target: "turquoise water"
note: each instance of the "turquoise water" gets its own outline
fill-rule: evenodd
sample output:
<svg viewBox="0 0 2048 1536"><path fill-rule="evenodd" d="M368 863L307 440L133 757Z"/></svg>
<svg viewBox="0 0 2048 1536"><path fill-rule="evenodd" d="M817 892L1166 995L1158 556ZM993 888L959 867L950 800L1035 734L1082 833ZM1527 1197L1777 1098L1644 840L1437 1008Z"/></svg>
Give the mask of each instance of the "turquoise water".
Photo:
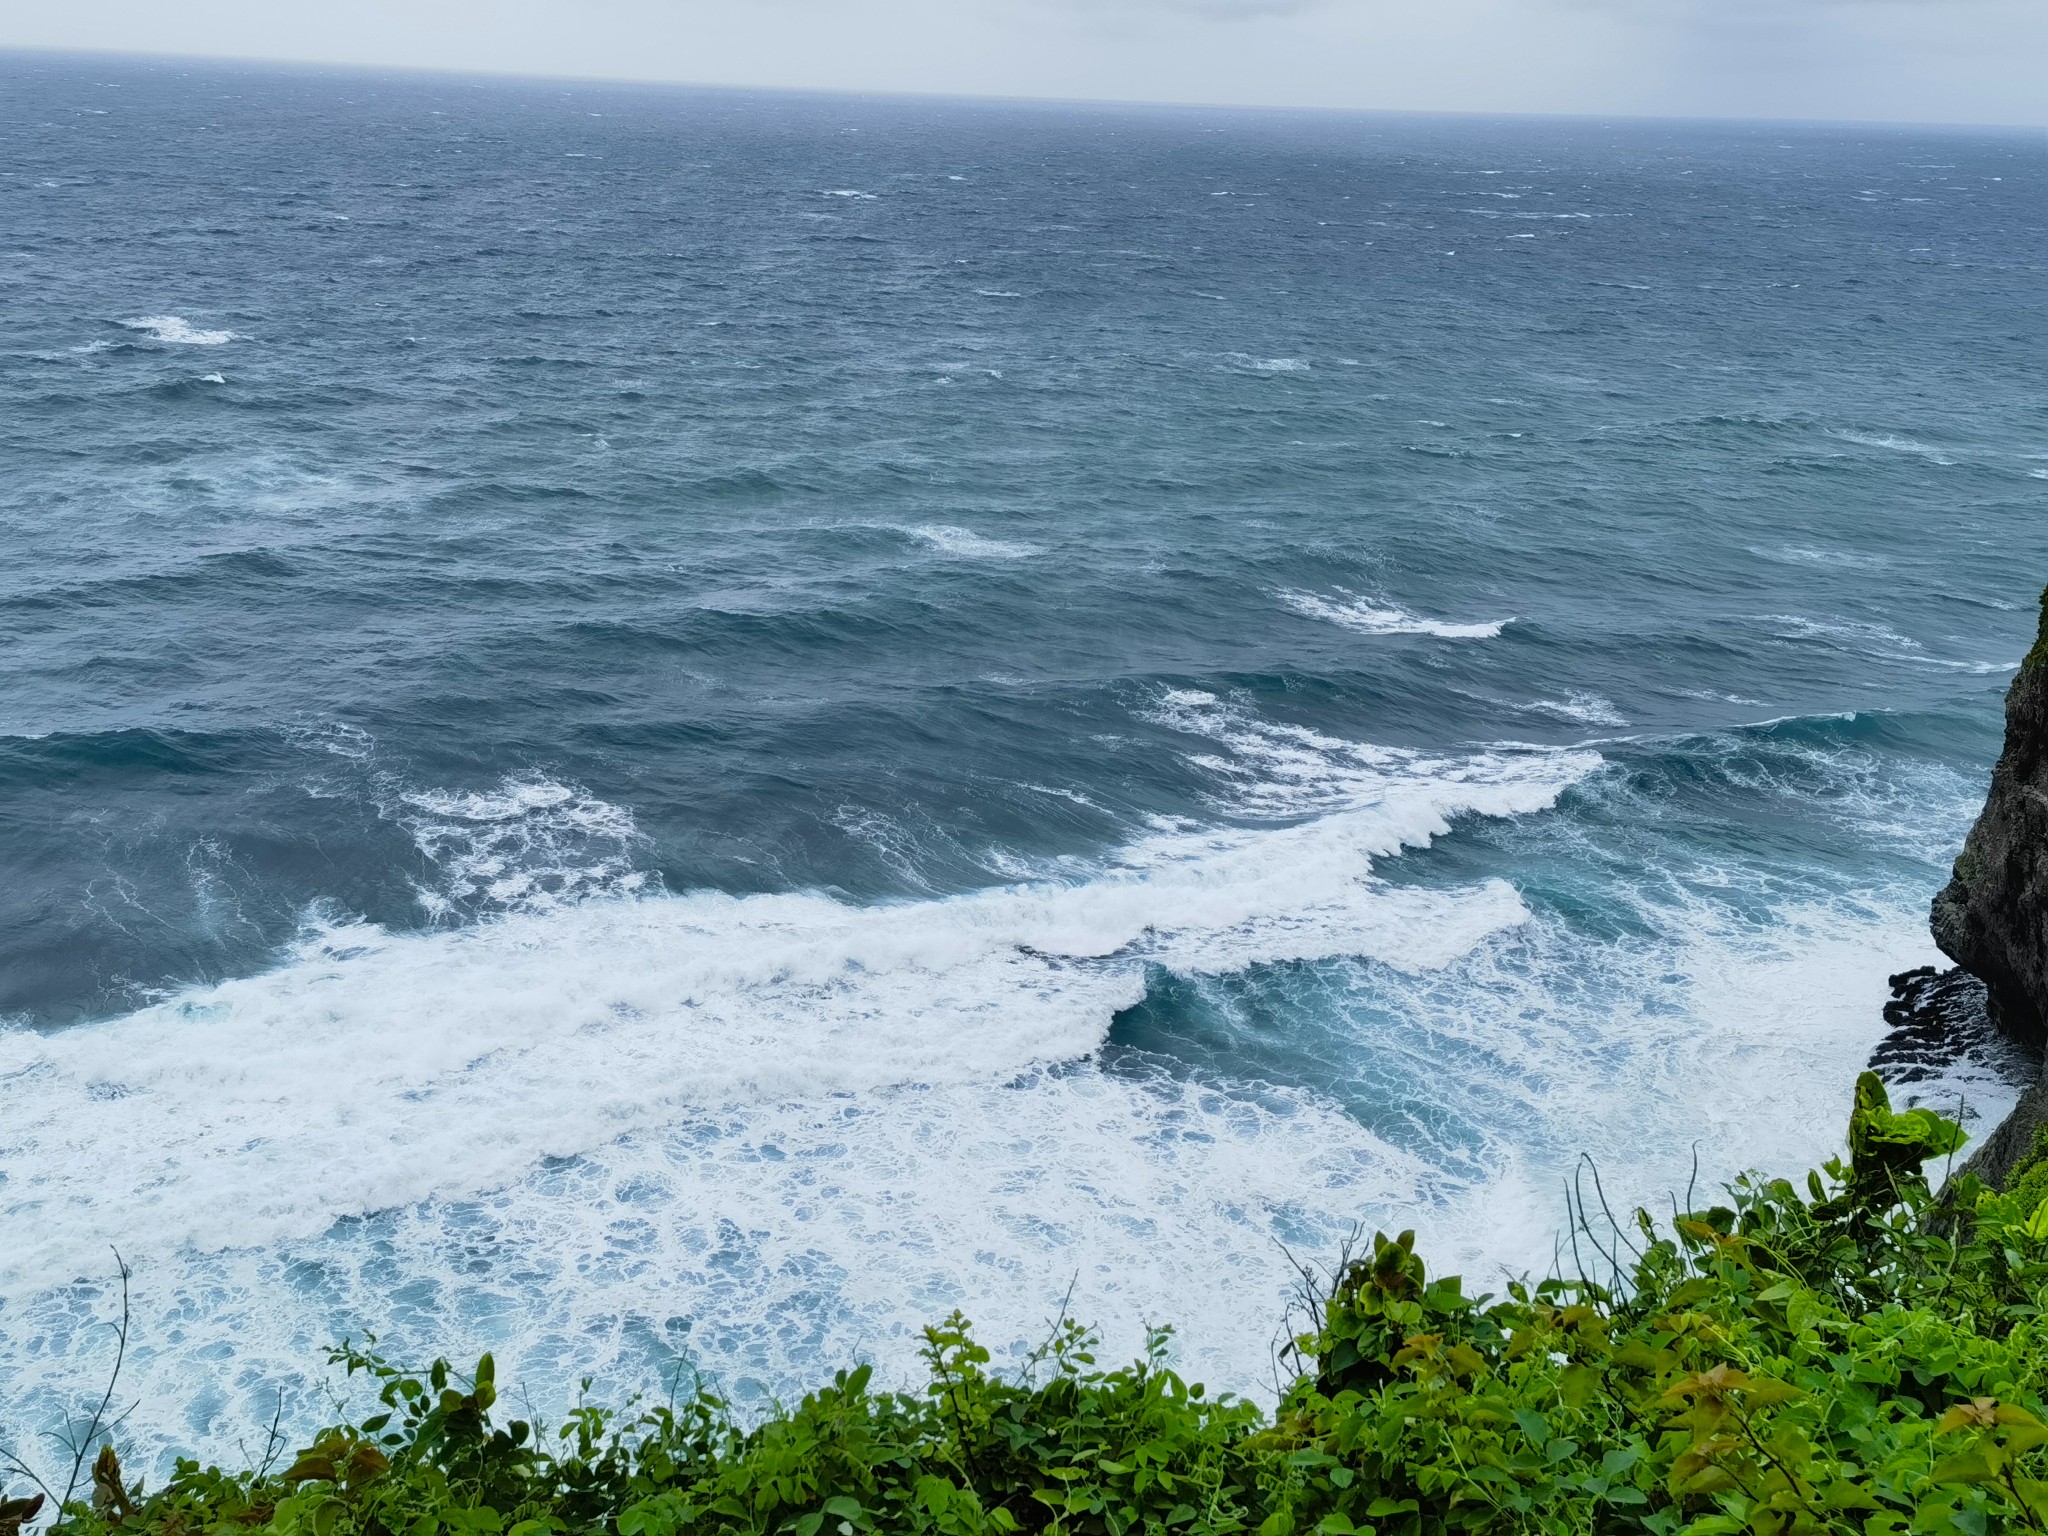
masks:
<svg viewBox="0 0 2048 1536"><path fill-rule="evenodd" d="M1933 959L1923 917L1996 755L2001 691L2033 628L2048 477L2041 138L1928 130L1335 116L868 101L11 57L4 62L0 284L0 1375L0 1431L44 1428L104 1369L111 1243L135 1266L137 1448L254 1441L282 1393L288 1417L318 1413L318 1346L375 1328L399 1354L488 1348L547 1405L587 1374L632 1387L685 1356L751 1402L861 1354L902 1378L921 1323L962 1305L1000 1353L1036 1337L1064 1294L1127 1349L1144 1319L1182 1324L1184 1364L1216 1386L1259 1391L1295 1252L1326 1254L1355 1221L1404 1228L1483 1277L1551 1263L1565 1176L1589 1152L1618 1196L1828 1152L1892 971ZM1978 1062L1915 1091L1993 1111L2011 1091Z"/></svg>

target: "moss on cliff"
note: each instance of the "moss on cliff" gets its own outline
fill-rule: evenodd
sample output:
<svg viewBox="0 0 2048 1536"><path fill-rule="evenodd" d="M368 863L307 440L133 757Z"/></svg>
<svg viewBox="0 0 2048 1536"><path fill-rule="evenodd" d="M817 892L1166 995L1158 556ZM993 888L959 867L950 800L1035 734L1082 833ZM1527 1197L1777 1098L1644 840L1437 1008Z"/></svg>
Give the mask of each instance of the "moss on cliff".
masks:
<svg viewBox="0 0 2048 1536"><path fill-rule="evenodd" d="M2022 661L2020 670L2028 671L2048 665L2048 588L2044 588L2041 597L2041 617L2036 640Z"/></svg>

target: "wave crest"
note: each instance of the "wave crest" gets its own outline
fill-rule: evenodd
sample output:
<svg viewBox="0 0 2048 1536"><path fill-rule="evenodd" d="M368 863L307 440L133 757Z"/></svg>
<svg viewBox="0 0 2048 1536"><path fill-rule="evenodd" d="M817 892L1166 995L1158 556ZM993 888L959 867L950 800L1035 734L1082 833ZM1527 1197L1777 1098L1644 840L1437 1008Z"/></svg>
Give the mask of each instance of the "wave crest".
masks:
<svg viewBox="0 0 2048 1536"><path fill-rule="evenodd" d="M1513 619L1464 623L1427 619L1395 606L1378 604L1367 598L1342 591L1331 597L1292 589L1279 594L1283 602L1303 614L1371 635L1419 635L1458 639L1496 638Z"/></svg>
<svg viewBox="0 0 2048 1536"><path fill-rule="evenodd" d="M10 1226L25 1235L0 1261L0 1291L77 1272L112 1233L137 1251L210 1250L316 1236L337 1218L502 1188L548 1157L581 1154L707 1108L800 1102L906 1087L994 1082L1096 1052L1117 1012L1143 998L1149 965L1202 975L1273 962L1357 955L1414 973L1445 965L1528 915L1516 891L1499 879L1444 891L1391 885L1373 876L1374 860L1436 838L1460 815L1506 816L1543 808L1601 761L1591 753L1494 752L1458 758L1392 751L1263 722L1208 696L1172 695L1160 710L1214 746L1222 808L1244 825L1161 824L1083 873L929 900L861 906L820 893L518 899L490 922L402 935L354 921L313 925L273 971L187 991L126 1018L60 1032L0 1035L0 1142ZM412 795L423 844L484 890L528 847L584 822L615 842L630 831L602 801L530 779L484 795Z"/></svg>
<svg viewBox="0 0 2048 1536"><path fill-rule="evenodd" d="M236 333L223 329L210 330L196 328L181 317L174 315L156 315L120 321L125 328L146 332L159 342L169 344L208 346L223 345L237 339Z"/></svg>

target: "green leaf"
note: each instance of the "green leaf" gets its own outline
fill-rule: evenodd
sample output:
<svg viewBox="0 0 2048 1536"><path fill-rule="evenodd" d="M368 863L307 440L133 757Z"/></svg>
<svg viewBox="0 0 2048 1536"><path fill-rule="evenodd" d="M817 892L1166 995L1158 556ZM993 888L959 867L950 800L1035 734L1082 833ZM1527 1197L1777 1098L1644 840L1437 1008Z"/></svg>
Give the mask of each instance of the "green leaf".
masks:
<svg viewBox="0 0 2048 1536"><path fill-rule="evenodd" d="M1642 1452L1639 1447L1629 1446L1608 1450L1603 1454L1601 1466L1603 1475L1611 1480L1623 1476L1640 1460Z"/></svg>
<svg viewBox="0 0 2048 1536"><path fill-rule="evenodd" d="M1584 1408L1594 1399L1600 1388L1600 1373L1593 1367L1583 1364L1576 1364L1567 1368L1560 1377L1559 1394L1565 1405L1574 1408Z"/></svg>
<svg viewBox="0 0 2048 1536"><path fill-rule="evenodd" d="M1944 1458L1935 1464L1929 1475L1931 1480L1940 1484L1980 1484L1992 1481L1995 1475L1983 1456L1975 1450Z"/></svg>

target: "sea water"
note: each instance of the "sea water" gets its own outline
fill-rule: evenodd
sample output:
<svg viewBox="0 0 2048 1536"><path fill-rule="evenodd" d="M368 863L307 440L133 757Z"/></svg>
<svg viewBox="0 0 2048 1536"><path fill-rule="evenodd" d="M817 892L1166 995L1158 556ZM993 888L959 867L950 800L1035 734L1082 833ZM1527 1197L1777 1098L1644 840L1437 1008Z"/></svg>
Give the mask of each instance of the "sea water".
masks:
<svg viewBox="0 0 2048 1536"><path fill-rule="evenodd" d="M754 1407L858 1358L910 1383L920 1327L958 1306L1007 1361L1065 1305L1128 1352L1147 1322L1176 1324L1180 1366L1218 1389L1268 1393L1294 1262L1328 1260L1355 1226L1407 1229L1480 1288L1559 1264L1569 1179L1662 1208L1752 1165L1793 1173L1837 1149L1851 1080L1880 1037L1887 973L1933 960L1924 914L1981 796L2048 559L2041 136L1857 127L1463 119L845 99L12 56L0 82L0 1439L31 1445L100 1389L114 1352L115 1250L133 1270L122 1440L145 1465L174 1445L228 1458L329 1411L322 1347L372 1332L401 1360L492 1351L542 1414L693 1368ZM1914 1093L1981 1117L2011 1099L1998 1064L1967 1060Z"/></svg>

